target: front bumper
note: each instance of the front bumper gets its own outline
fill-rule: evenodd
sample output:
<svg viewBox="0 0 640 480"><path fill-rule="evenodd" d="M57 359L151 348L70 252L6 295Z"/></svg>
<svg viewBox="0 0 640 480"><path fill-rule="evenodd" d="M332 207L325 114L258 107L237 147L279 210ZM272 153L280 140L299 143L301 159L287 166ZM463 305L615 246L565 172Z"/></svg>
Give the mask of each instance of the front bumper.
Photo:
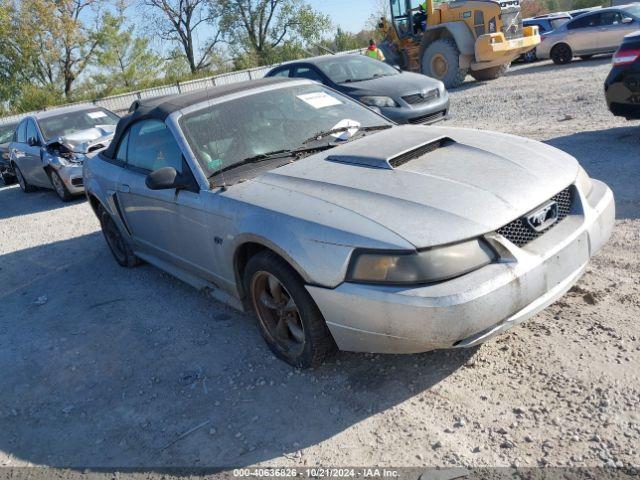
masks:
<svg viewBox="0 0 640 480"><path fill-rule="evenodd" d="M492 64L497 63L505 63L514 59L539 45L541 41L537 27L523 27L523 37L507 40L502 32L482 35L478 37L475 46L475 61L472 65L472 69L478 69L474 66L486 62Z"/></svg>
<svg viewBox="0 0 640 480"><path fill-rule="evenodd" d="M382 115L399 124L426 124L438 122L448 117L450 103L449 96L446 89L442 95L434 101L421 105L410 105L403 101L400 107L383 107L378 109Z"/></svg>
<svg viewBox="0 0 640 480"><path fill-rule="evenodd" d="M78 195L84 193L83 169L82 164L69 166L58 166L56 170L71 195Z"/></svg>
<svg viewBox="0 0 640 480"><path fill-rule="evenodd" d="M595 180L588 198L579 192L576 211L547 233L522 248L516 246L498 234L487 235L488 239L510 253L502 258L509 258L453 280L433 285L406 288L377 286L345 283L334 289L311 286L307 287L322 313L339 348L348 351L387 353L416 353L436 349L474 346L529 318L553 302L571 288L584 271L589 260L609 239L615 220L615 208L613 192L604 184Z"/></svg>

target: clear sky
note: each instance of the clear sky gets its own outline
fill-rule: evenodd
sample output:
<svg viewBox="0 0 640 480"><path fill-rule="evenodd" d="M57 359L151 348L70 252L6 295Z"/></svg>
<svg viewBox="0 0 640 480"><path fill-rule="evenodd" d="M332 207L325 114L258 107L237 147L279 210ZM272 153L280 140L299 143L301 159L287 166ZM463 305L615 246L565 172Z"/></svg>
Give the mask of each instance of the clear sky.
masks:
<svg viewBox="0 0 640 480"><path fill-rule="evenodd" d="M375 7L376 2L373 0L308 0L311 5L318 10L328 14L335 26L338 26L347 31L357 32L364 28L365 24Z"/></svg>

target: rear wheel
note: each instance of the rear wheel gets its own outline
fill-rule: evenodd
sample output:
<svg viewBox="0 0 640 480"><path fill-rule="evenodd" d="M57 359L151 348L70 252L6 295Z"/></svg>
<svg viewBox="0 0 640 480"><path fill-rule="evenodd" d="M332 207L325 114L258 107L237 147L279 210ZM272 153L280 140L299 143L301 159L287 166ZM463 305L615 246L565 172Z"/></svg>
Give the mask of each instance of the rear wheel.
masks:
<svg viewBox="0 0 640 480"><path fill-rule="evenodd" d="M27 182L22 173L20 169L17 165L14 165L14 169L16 176L16 178L22 191L26 193L32 192L36 189L35 188Z"/></svg>
<svg viewBox="0 0 640 480"><path fill-rule="evenodd" d="M6 185L11 185L17 182L16 177L12 175L5 172L4 171L1 175L3 182Z"/></svg>
<svg viewBox="0 0 640 480"><path fill-rule="evenodd" d="M421 69L423 74L442 81L448 89L459 86L463 83L469 69L460 67L460 53L455 42L450 39L441 39L435 41L428 46L423 53Z"/></svg>
<svg viewBox="0 0 640 480"><path fill-rule="evenodd" d="M49 176L54 190L60 199L64 202L70 201L73 197L62 180L59 175L54 169L49 172Z"/></svg>
<svg viewBox="0 0 640 480"><path fill-rule="evenodd" d="M334 353L337 348L319 309L305 288L303 281L293 269L280 258L272 252L262 252L251 258L246 267L244 277L244 285L256 315L262 335L269 347L276 356L295 367L302 368L309 368L317 366Z"/></svg>
<svg viewBox="0 0 640 480"><path fill-rule="evenodd" d="M117 263L123 267L134 267L142 263L134 254L126 238L121 233L111 216L103 207L99 207L98 214L103 234L108 245Z"/></svg>
<svg viewBox="0 0 640 480"><path fill-rule="evenodd" d="M474 71L470 71L470 75L476 80L481 81L493 80L498 78L508 71L510 63L505 64L481 70Z"/></svg>
<svg viewBox="0 0 640 480"><path fill-rule="evenodd" d="M556 64L567 64L571 62L573 55L571 48L567 44L561 43L553 47L550 54L552 61Z"/></svg>

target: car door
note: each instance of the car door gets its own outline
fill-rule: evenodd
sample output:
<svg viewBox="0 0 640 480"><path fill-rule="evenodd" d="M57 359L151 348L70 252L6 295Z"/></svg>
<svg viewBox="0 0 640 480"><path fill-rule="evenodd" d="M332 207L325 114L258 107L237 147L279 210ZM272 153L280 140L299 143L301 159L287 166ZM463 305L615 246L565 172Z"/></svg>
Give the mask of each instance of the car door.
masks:
<svg viewBox="0 0 640 480"><path fill-rule="evenodd" d="M597 51L597 43L600 32L600 21L599 14L584 14L567 24L567 42L575 55L588 54Z"/></svg>
<svg viewBox="0 0 640 480"><path fill-rule="evenodd" d="M614 11L608 11L600 13L600 23L599 50L606 52L615 51L622 42L624 36L638 29L638 25L635 21L630 23L623 23L623 19L629 16L621 11L616 10Z"/></svg>
<svg viewBox="0 0 640 480"><path fill-rule="evenodd" d="M213 253L214 243L202 204L203 200L199 191L179 190L150 190L145 184L148 173L163 167L174 167L178 173L187 174L191 172L175 139L165 123L155 120L143 120L132 125L129 130L126 148L126 162L117 185L117 196L126 226L134 241L137 251L154 259L169 263L193 275L215 282L217 268Z"/></svg>
<svg viewBox="0 0 640 480"><path fill-rule="evenodd" d="M10 153L11 159L15 162L26 181L31 185L43 187L50 187L51 185L47 175L43 168L40 152L40 145L34 123L30 118L26 118L17 127L15 138L10 147Z"/></svg>

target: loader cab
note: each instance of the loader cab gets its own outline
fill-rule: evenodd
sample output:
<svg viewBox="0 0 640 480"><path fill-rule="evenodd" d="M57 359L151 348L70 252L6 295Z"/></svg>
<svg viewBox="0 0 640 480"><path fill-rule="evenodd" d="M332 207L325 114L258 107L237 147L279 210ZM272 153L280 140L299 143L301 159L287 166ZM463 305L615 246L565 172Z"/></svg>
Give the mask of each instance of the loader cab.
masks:
<svg viewBox="0 0 640 480"><path fill-rule="evenodd" d="M414 25L412 12L410 11L411 7L411 0L391 0L391 15L395 29L399 38L404 39L414 36L413 24Z"/></svg>

